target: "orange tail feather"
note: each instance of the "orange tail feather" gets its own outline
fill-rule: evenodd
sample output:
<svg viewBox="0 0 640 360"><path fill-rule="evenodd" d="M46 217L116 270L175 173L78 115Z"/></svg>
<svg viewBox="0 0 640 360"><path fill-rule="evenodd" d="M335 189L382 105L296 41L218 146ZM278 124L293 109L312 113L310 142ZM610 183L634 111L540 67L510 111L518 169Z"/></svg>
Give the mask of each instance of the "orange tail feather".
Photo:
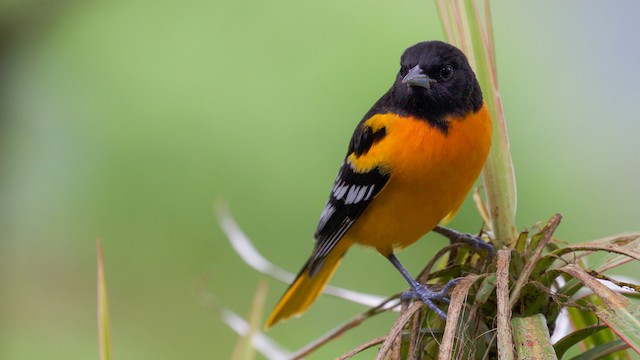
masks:
<svg viewBox="0 0 640 360"><path fill-rule="evenodd" d="M349 246L346 241L340 241L332 251L328 255L319 271L313 277L309 276L308 263L304 266L294 281L289 287L281 298L269 317L265 324L265 329L269 328L280 321L289 319L293 316L299 316L306 311L306 310L321 293L340 263L342 258Z"/></svg>

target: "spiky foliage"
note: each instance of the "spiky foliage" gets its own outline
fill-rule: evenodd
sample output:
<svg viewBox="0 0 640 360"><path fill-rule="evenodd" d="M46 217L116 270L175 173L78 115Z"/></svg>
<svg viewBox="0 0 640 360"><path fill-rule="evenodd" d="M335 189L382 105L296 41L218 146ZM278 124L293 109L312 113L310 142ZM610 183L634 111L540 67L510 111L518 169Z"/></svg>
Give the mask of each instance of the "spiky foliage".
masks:
<svg viewBox="0 0 640 360"><path fill-rule="evenodd" d="M449 260L445 266L426 277L430 281L444 282L456 277L463 277L451 293L447 324L419 304L409 307L410 316L401 315L383 344L377 358L398 358L417 359L437 357L443 359L548 359L561 358L571 346L580 343L585 352L582 358L595 359L629 348L640 350L640 307L629 298L603 285L598 279L604 279L636 291L630 297L638 297L639 286L613 280L605 276L603 272L629 261L640 260L640 233L623 234L582 244L560 246L560 242L552 237L561 220L560 215L555 215L543 226L536 231L521 233L513 249L499 250L494 262L454 246L448 248ZM554 344L549 339L562 308L569 308L568 317L576 329ZM608 252L609 256L585 265L584 258L600 251ZM591 290L587 294L575 296L584 288Z"/></svg>

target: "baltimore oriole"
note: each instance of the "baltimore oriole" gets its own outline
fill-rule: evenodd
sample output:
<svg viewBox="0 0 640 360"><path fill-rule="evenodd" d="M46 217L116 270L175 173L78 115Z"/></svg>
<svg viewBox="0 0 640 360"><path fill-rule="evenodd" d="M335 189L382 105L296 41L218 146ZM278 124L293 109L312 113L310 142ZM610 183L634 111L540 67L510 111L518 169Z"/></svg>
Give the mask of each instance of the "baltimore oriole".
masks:
<svg viewBox="0 0 640 360"><path fill-rule="evenodd" d="M457 211L479 175L488 155L491 141L491 120L477 80L464 54L454 46L438 41L420 42L405 50L401 58L401 67L392 86L369 110L357 126L350 141L347 154L339 171L315 232L316 243L311 256L278 303L265 324L266 329L279 321L304 312L322 291L348 249L354 244L373 247L398 269L411 287L412 296L419 298L439 315L445 318L444 312L433 304L433 300L444 299L448 286L440 292L432 291L415 281L394 255L394 250L406 247L434 228L441 233L458 234L447 229L443 231L438 225L441 221L450 219Z"/></svg>

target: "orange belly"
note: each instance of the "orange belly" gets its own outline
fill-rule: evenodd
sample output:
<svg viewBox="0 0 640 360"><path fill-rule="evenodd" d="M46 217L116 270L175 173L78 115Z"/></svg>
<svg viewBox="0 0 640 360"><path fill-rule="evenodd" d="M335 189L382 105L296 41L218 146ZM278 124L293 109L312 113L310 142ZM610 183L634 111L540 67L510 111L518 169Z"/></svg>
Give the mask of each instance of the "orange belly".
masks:
<svg viewBox="0 0 640 360"><path fill-rule="evenodd" d="M461 205L480 173L487 157L491 141L491 120L485 104L477 113L461 118L449 118L449 127L446 134L422 121L411 117L391 116L374 116L365 122L375 130L385 126L386 136L367 154L366 159L351 156L348 160L356 170L367 171L380 162L391 174L388 182L347 233L344 240L375 248L384 255L389 255L394 249L408 246L432 229L447 215L453 215Z"/></svg>

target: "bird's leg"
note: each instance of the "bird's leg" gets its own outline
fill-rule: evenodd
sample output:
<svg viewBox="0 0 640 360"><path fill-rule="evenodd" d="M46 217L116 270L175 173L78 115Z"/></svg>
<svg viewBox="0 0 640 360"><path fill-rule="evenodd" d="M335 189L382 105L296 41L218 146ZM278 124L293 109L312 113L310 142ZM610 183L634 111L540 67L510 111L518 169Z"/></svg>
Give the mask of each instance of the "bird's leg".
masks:
<svg viewBox="0 0 640 360"><path fill-rule="evenodd" d="M474 251L476 252L480 249L484 249L489 253L490 257L494 257L495 253L494 247L490 244L482 240L479 236L475 236L470 234L464 234L448 228L438 225L432 230L435 232L444 236L449 239L451 243L462 242L471 245Z"/></svg>
<svg viewBox="0 0 640 360"><path fill-rule="evenodd" d="M450 288L457 283L458 279L455 279L448 282L441 291L437 292L431 291L427 287L420 284L412 277L395 256L394 254L389 254L388 259L401 274L410 285L411 289L401 295L401 299L420 299L433 311L444 320L447 318L445 313L433 303L433 300L440 300L449 304L449 300L446 295Z"/></svg>

